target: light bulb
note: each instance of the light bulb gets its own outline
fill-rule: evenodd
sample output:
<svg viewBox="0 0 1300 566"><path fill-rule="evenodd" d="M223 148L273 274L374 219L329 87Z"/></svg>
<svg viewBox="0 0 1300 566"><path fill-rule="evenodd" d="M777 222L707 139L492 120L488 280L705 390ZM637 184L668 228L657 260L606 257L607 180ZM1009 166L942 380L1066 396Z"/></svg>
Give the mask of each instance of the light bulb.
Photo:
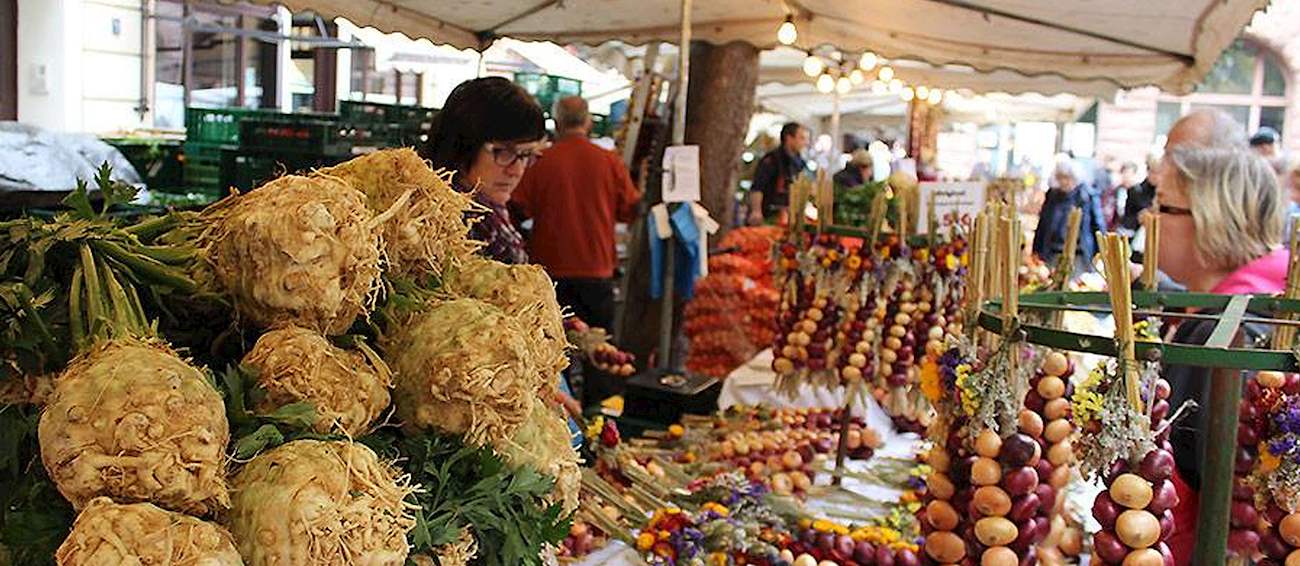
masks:
<svg viewBox="0 0 1300 566"><path fill-rule="evenodd" d="M902 90L903 86L901 80L897 79L893 79L888 82L888 90L890 93L897 94Z"/></svg>
<svg viewBox="0 0 1300 566"><path fill-rule="evenodd" d="M893 79L895 74L893 69L888 66L884 66L880 68L878 74L878 78L882 81L889 82Z"/></svg>
<svg viewBox="0 0 1300 566"><path fill-rule="evenodd" d="M779 27L777 31L777 38L780 43L784 45L793 45L798 37L797 29L793 20L793 16L787 15L785 20Z"/></svg>
<svg viewBox="0 0 1300 566"><path fill-rule="evenodd" d="M941 102L943 98L943 94L942 90L938 89L932 89L929 93L927 97L927 101L931 104L937 105Z"/></svg>
<svg viewBox="0 0 1300 566"><path fill-rule="evenodd" d="M900 93L902 100L906 101L910 101L915 98L916 94L912 87L903 87Z"/></svg>
<svg viewBox="0 0 1300 566"><path fill-rule="evenodd" d="M863 53L859 60L859 65L861 69L868 71L874 68L879 63L878 57L872 52L868 51Z"/></svg>
<svg viewBox="0 0 1300 566"><path fill-rule="evenodd" d="M852 89L853 83L848 77L840 76L836 82L836 90L841 94L848 94Z"/></svg>
<svg viewBox="0 0 1300 566"><path fill-rule="evenodd" d="M916 98L924 100L928 99L930 89L925 86L917 86L915 89L915 94Z"/></svg>
<svg viewBox="0 0 1300 566"><path fill-rule="evenodd" d="M871 90L873 94L879 95L884 94L889 90L886 84L880 81L873 81L871 86Z"/></svg>
<svg viewBox="0 0 1300 566"><path fill-rule="evenodd" d="M835 90L836 83L835 79L828 74L823 74L818 77L816 84L816 87L819 92L828 94Z"/></svg>
<svg viewBox="0 0 1300 566"><path fill-rule="evenodd" d="M821 59L811 54L809 54L803 62L802 68L805 74L810 77L816 77L821 74L824 69L824 65Z"/></svg>
<svg viewBox="0 0 1300 566"><path fill-rule="evenodd" d="M853 85L860 85L864 83L866 79L865 73L859 69L855 69L850 72L849 77Z"/></svg>

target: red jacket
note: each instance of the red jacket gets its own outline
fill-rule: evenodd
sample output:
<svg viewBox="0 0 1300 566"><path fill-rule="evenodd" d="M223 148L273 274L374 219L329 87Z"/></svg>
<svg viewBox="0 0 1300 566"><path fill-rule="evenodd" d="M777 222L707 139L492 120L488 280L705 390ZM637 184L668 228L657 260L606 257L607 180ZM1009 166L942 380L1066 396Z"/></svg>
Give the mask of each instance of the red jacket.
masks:
<svg viewBox="0 0 1300 566"><path fill-rule="evenodd" d="M620 157L580 136L567 136L558 139L526 173L511 199L533 223L528 252L533 262L541 264L553 278L576 279L588 278L605 279L612 277L617 263L614 239L614 223L632 221L641 197Z"/></svg>

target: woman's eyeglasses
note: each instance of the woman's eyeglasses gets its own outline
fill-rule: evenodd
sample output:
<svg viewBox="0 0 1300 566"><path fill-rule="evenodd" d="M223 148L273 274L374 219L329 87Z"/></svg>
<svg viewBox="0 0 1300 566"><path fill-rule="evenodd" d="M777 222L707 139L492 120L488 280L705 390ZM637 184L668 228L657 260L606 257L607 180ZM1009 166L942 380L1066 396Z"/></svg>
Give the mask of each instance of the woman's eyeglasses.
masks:
<svg viewBox="0 0 1300 566"><path fill-rule="evenodd" d="M1182 216L1190 216L1193 214L1191 209L1172 206L1163 204L1158 204L1158 212L1163 215Z"/></svg>
<svg viewBox="0 0 1300 566"><path fill-rule="evenodd" d="M484 148L491 153L495 164L503 168L512 166L517 162L522 161L525 168L530 167L538 161L541 157L540 148L534 147L527 149L521 149L511 145L502 145L491 143L487 143Z"/></svg>

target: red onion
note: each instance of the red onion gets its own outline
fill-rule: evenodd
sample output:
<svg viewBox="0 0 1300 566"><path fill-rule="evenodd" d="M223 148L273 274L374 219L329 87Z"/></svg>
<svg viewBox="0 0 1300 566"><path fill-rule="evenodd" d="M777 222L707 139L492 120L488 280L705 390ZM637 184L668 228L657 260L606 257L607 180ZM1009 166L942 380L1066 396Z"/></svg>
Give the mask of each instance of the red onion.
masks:
<svg viewBox="0 0 1300 566"><path fill-rule="evenodd" d="M1040 509L1049 511L1055 507L1056 497L1056 491L1054 487L1049 484L1043 483L1036 487L1035 492L1040 502Z"/></svg>
<svg viewBox="0 0 1300 566"><path fill-rule="evenodd" d="M1248 557L1256 552L1260 539L1259 535L1252 530L1245 530L1239 529L1230 531L1228 539L1228 548L1238 555Z"/></svg>
<svg viewBox="0 0 1300 566"><path fill-rule="evenodd" d="M1258 521L1258 514L1254 507L1253 503L1241 501L1233 501L1231 508L1230 515L1233 526L1244 529L1253 529L1256 525Z"/></svg>
<svg viewBox="0 0 1300 566"><path fill-rule="evenodd" d="M1281 561L1285 559L1292 549L1280 537L1276 532L1270 531L1260 536L1259 549L1271 558Z"/></svg>
<svg viewBox="0 0 1300 566"><path fill-rule="evenodd" d="M1121 511L1120 506L1113 501L1108 492L1102 491L1097 496L1092 507L1092 513L1094 517L1101 525L1105 529L1113 529L1116 521Z"/></svg>
<svg viewBox="0 0 1300 566"><path fill-rule="evenodd" d="M1108 562L1117 564L1121 563L1128 553L1128 549L1116 536L1112 531L1104 530L1095 534L1093 538L1093 551L1100 558Z"/></svg>
<svg viewBox="0 0 1300 566"><path fill-rule="evenodd" d="M895 566L896 564L894 552L885 546L876 547L875 560L875 566Z"/></svg>
<svg viewBox="0 0 1300 566"><path fill-rule="evenodd" d="M1173 518L1172 511L1167 510L1158 516L1161 530L1161 534L1159 540L1167 540L1174 530L1175 523Z"/></svg>
<svg viewBox="0 0 1300 566"><path fill-rule="evenodd" d="M848 535L840 535L835 538L834 550L846 558L851 557L855 549L855 541Z"/></svg>
<svg viewBox="0 0 1300 566"><path fill-rule="evenodd" d="M1038 486L1038 474L1034 468L1024 467L1005 472L1002 481L1002 487L1013 497L1026 494L1033 492Z"/></svg>
<svg viewBox="0 0 1300 566"><path fill-rule="evenodd" d="M921 562L916 553L909 549L900 549L895 556L895 566L920 566Z"/></svg>
<svg viewBox="0 0 1300 566"><path fill-rule="evenodd" d="M862 565L870 564L874 561L875 555L875 546L864 540L855 542L853 556L853 560Z"/></svg>
<svg viewBox="0 0 1300 566"><path fill-rule="evenodd" d="M1176 489L1171 481L1165 480L1154 486L1153 492L1154 496L1146 509L1158 515L1177 506L1179 500Z"/></svg>
<svg viewBox="0 0 1300 566"><path fill-rule="evenodd" d="M1139 475L1145 479L1154 483L1159 481L1168 479L1172 476L1175 466L1175 462L1172 454L1164 450L1157 449L1149 452L1144 456L1139 466Z"/></svg>
<svg viewBox="0 0 1300 566"><path fill-rule="evenodd" d="M1033 517L1040 510L1040 499L1036 494L1031 493L1017 497L1013 500L1011 510L1007 516L1010 520L1017 523Z"/></svg>

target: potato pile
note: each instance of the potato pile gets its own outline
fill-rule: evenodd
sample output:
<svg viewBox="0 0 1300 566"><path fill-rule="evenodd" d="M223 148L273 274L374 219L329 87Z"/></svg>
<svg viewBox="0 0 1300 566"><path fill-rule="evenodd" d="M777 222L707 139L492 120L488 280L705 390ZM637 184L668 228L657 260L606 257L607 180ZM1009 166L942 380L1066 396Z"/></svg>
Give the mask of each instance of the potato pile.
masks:
<svg viewBox="0 0 1300 566"><path fill-rule="evenodd" d="M286 175L246 194L235 194L199 213L172 215L146 227L117 227L104 218L102 228L156 255L98 257L99 247L82 245L83 257L62 291L69 321L50 328L81 330L61 340L80 348L52 382L34 375L3 381L5 402L47 400L39 425L40 456L53 484L80 514L55 558L60 565L101 564L399 565L407 562L416 515L411 478L355 438L396 423L409 433L459 434L467 445L492 447L510 467L532 467L557 480L552 498L573 512L581 476L566 421L551 405L550 392L565 363L567 344L552 283L540 269L471 258L478 245L467 237L469 198L451 190L446 173L432 171L412 150L390 150L305 176ZM224 348L182 340L174 350L151 318L182 316L126 284L140 280L128 269L157 270L182 265L189 285L160 290L210 298L233 313ZM238 439L281 431L280 425L296 427L249 460L236 460ZM472 559L475 541L468 531L450 550ZM222 383L177 350L219 370L230 367ZM311 416L287 425L279 412Z"/></svg>

